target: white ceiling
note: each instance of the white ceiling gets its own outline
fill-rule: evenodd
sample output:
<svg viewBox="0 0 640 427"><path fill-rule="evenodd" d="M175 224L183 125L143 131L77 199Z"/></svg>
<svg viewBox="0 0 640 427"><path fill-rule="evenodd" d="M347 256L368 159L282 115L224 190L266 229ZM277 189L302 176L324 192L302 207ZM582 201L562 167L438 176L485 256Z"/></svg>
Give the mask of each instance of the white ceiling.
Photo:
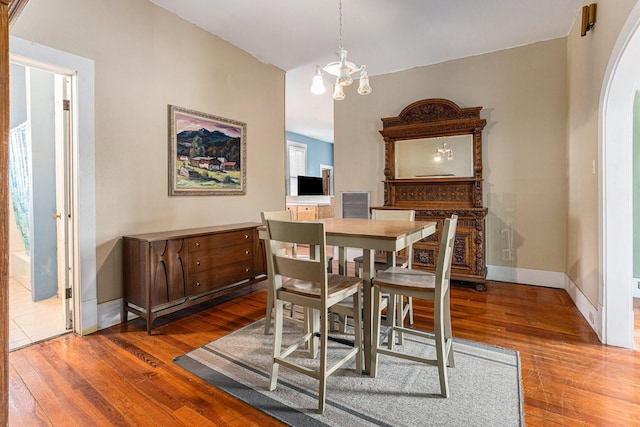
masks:
<svg viewBox="0 0 640 427"><path fill-rule="evenodd" d="M358 65L366 64L370 76L388 73L566 36L580 11L583 0L343 0L343 45L349 52L348 59ZM328 91L322 96L310 95L309 89L316 65L334 61L339 38L338 0L149 0L248 52L262 62L275 65L286 72L286 127L289 131L326 141L333 141L333 106L329 79L324 79ZM357 96L352 85L346 92L348 96Z"/></svg>

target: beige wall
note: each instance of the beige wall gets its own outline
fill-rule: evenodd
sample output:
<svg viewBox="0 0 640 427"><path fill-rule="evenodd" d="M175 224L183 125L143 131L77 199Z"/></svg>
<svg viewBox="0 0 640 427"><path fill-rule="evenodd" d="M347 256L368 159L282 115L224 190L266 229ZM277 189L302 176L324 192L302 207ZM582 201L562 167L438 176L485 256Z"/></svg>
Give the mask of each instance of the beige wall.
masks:
<svg viewBox="0 0 640 427"><path fill-rule="evenodd" d="M380 76L372 77L373 93L363 98L348 88L346 100L335 103L335 171L337 195L340 191L367 190L372 192L372 205L381 205L383 201L383 141L378 132L381 128L381 117L395 116L408 104L424 98L448 98L462 107L482 106L481 116L488 121L483 133L484 192L485 205L490 209L487 221L487 264L555 272L565 272L567 202L566 153L567 86L566 79L566 39L562 38L521 47ZM511 257L502 250L510 248L502 242L500 231L506 228L514 233Z"/></svg>
<svg viewBox="0 0 640 427"><path fill-rule="evenodd" d="M95 162L97 290L99 304L122 296L121 235L197 227L259 220L259 211L283 209L285 200L284 155L284 72L272 66L263 64L245 52L144 0L31 0L11 31L11 35L95 60ZM247 195L212 197L168 197L168 103L247 123Z"/></svg>
<svg viewBox="0 0 640 427"><path fill-rule="evenodd" d="M592 162L598 160L598 123L599 105L604 76L614 44L627 17L637 0L621 0L614 2L598 2L596 26L584 37L580 36L580 20L577 19L568 37L568 79L569 83L568 98L569 107L568 128L568 167L569 187L567 241L567 275L596 308L599 302L599 278L602 274L599 270L598 189L599 176L592 173Z"/></svg>

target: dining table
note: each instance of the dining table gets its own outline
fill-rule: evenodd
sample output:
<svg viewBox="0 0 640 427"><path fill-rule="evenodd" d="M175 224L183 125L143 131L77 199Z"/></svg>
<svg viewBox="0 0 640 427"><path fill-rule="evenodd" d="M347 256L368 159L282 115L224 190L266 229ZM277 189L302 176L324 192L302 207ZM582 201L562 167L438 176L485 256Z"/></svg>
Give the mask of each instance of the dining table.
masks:
<svg viewBox="0 0 640 427"><path fill-rule="evenodd" d="M378 338L372 336L373 315L372 280L375 274L375 263L374 256L377 251L385 251L387 255L387 265L395 265L395 259L397 252L409 247L418 241L436 233L436 221L394 221L353 218L328 218L324 219L313 220L309 222L323 222L325 226L326 242L328 246L338 247L338 256L339 274L346 274L346 248L363 249L363 314L362 318L363 328L363 340L364 374L372 374L371 365L373 340ZM266 239L266 229L260 228L260 238Z"/></svg>

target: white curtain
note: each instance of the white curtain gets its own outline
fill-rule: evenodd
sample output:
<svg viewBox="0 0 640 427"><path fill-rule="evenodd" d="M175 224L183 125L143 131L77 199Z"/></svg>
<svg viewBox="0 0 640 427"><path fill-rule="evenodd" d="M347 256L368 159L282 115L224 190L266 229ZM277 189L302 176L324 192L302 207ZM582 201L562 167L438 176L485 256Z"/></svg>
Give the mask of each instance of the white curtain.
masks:
<svg viewBox="0 0 640 427"><path fill-rule="evenodd" d="M30 251L30 234L29 230L30 220L30 178L31 174L30 157L31 159L30 146L27 139L27 125L26 122L10 130L9 169L9 182L11 198L16 220L17 227L22 237L26 250Z"/></svg>

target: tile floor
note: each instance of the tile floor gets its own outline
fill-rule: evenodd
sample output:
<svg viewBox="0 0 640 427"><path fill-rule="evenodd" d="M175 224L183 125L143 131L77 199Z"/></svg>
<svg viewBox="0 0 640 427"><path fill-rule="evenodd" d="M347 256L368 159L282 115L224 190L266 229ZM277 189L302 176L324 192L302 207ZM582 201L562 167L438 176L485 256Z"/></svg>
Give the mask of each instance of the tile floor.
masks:
<svg viewBox="0 0 640 427"><path fill-rule="evenodd" d="M32 301L29 285L25 285L11 276L9 282L9 351L67 332L64 323L62 303L58 296L37 302Z"/></svg>

